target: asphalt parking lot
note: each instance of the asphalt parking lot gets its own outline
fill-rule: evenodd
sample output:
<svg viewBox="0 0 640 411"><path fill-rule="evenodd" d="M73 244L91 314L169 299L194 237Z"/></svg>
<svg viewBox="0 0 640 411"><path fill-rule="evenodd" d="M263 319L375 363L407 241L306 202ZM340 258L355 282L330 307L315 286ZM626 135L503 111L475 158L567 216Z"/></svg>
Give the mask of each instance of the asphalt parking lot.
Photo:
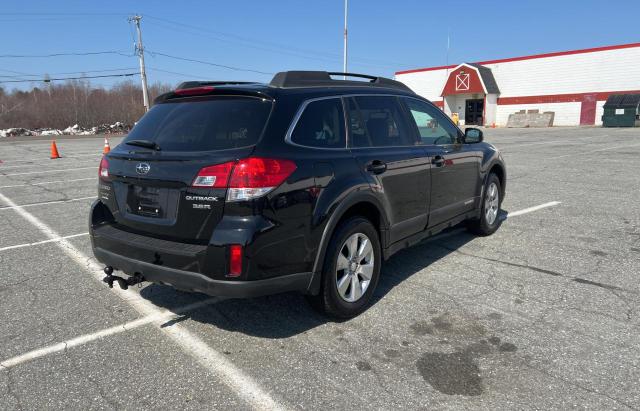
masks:
<svg viewBox="0 0 640 411"><path fill-rule="evenodd" d="M57 140L63 159L49 160L49 140L0 139L0 409L112 409L157 408L204 409L567 409L640 409L640 282L640 129L558 128L550 129L486 129L484 138L502 150L508 167L507 196L503 204L504 225L493 237L477 238L458 228L397 254L384 265L375 304L361 316L347 322L331 322L308 307L302 295L286 294L248 300L219 299L156 285L125 291L111 290L101 281L100 267L92 261L87 229L89 205L96 195L97 169L103 142L101 136Z"/></svg>

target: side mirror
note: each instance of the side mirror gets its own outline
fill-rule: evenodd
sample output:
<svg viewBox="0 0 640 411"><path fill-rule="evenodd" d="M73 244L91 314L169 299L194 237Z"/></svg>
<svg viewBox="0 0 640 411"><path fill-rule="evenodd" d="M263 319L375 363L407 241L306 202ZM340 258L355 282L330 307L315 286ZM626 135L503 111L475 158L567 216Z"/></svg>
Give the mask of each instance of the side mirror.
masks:
<svg viewBox="0 0 640 411"><path fill-rule="evenodd" d="M468 144L479 143L483 141L483 133L480 129L474 128L468 128L466 129L465 130L465 143Z"/></svg>

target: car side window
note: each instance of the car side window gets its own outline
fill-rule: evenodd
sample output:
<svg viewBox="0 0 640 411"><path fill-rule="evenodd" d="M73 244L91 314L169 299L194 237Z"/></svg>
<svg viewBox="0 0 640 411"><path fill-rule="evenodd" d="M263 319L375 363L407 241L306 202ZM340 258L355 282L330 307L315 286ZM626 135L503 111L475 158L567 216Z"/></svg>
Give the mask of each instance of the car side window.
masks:
<svg viewBox="0 0 640 411"><path fill-rule="evenodd" d="M392 96L359 96L346 99L346 103L349 129L350 145L355 148L370 147L411 146L419 144L405 121L398 99Z"/></svg>
<svg viewBox="0 0 640 411"><path fill-rule="evenodd" d="M323 148L346 148L346 143L344 125L344 116L341 98L329 98L310 102L305 108L294 129L291 136L291 142L305 146Z"/></svg>
<svg viewBox="0 0 640 411"><path fill-rule="evenodd" d="M403 98L409 110L418 130L423 144L430 145L441 145L454 144L458 142L458 130L445 118L443 113L438 109L419 100L408 98Z"/></svg>

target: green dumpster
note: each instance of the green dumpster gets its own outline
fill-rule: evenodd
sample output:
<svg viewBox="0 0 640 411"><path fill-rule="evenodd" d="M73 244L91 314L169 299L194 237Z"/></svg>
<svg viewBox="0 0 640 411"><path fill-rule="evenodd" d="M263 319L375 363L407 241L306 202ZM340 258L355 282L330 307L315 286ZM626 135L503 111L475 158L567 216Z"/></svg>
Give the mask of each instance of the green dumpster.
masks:
<svg viewBox="0 0 640 411"><path fill-rule="evenodd" d="M604 109L604 113L602 117L603 125L605 127L636 127L640 126L640 94L613 94L615 95L610 95L603 107Z"/></svg>

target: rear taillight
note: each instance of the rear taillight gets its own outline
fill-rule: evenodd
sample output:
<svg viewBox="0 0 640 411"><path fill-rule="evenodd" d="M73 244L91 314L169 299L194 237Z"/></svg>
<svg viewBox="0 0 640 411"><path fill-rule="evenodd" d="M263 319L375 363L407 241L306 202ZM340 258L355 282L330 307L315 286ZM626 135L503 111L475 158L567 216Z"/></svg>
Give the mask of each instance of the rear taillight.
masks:
<svg viewBox="0 0 640 411"><path fill-rule="evenodd" d="M228 188L227 195L227 201L243 201L263 196L284 182L297 168L293 161L280 159L273 159L253 157L240 160L236 162L230 162L202 168L191 185L197 187Z"/></svg>
<svg viewBox="0 0 640 411"><path fill-rule="evenodd" d="M108 179L109 177L109 165L108 160L104 156L101 160L99 167L99 178L102 179Z"/></svg>
<svg viewBox="0 0 640 411"><path fill-rule="evenodd" d="M191 185L194 187L203 187L222 188L226 188L232 170L234 166L235 162L229 162L212 166L208 166L201 169Z"/></svg>
<svg viewBox="0 0 640 411"><path fill-rule="evenodd" d="M227 201L242 201L258 197L266 194L284 182L295 170L296 166L293 161L280 159L256 158L246 158L238 161L234 168L233 172L229 181L227 196Z"/></svg>
<svg viewBox="0 0 640 411"><path fill-rule="evenodd" d="M234 244L229 247L229 268L228 277L237 277L241 275L242 271L242 257L243 251L241 245Z"/></svg>

